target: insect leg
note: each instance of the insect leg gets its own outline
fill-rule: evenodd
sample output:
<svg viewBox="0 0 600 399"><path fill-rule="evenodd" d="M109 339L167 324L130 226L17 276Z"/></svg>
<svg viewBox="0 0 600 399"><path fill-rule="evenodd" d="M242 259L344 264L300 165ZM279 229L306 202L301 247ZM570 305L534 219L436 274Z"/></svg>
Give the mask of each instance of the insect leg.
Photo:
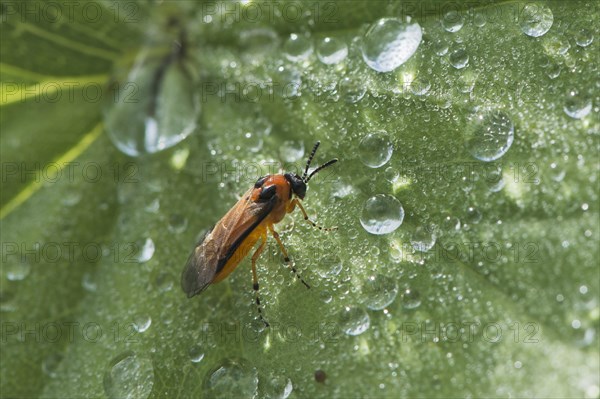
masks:
<svg viewBox="0 0 600 399"><path fill-rule="evenodd" d="M265 232L261 237L261 242L259 246L251 258L253 279L253 288L255 292L255 300L257 307L260 319L262 320L266 327L269 327L269 324L262 315L262 310L259 297L259 286L257 273L256 268L256 262L259 257L263 251L265 246L267 237Z"/></svg>
<svg viewBox="0 0 600 399"><path fill-rule="evenodd" d="M316 223L309 219L308 215L304 208L301 204L299 200L296 197L292 202L291 209L295 208L294 207L294 206L298 206L302 213L305 220L314 227L318 228L320 230L328 231L332 231L337 230L337 227L327 228L322 227L316 224Z"/></svg>
<svg viewBox="0 0 600 399"><path fill-rule="evenodd" d="M279 235L274 229L272 225L269 225L269 229L277 242L284 256L284 260L289 267L290 267L292 271L301 282L308 288L310 288L310 287L302 278L298 273L296 269L291 262L288 254L281 240Z"/></svg>

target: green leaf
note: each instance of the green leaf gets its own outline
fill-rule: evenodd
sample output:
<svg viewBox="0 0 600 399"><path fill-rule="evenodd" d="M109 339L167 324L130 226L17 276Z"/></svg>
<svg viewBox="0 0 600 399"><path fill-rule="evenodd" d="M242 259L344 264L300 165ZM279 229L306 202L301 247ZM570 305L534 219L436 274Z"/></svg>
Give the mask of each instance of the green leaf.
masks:
<svg viewBox="0 0 600 399"><path fill-rule="evenodd" d="M360 1L294 2L92 2L88 3L2 2L0 130L2 250L0 305L2 324L0 391L7 397L600 397L598 226L598 103L598 6L592 2L413 3ZM312 219L336 232L314 230L297 211L275 225L295 266L311 287L308 291L289 271L272 236L257 263L263 314L272 326L265 329L257 317L248 258L225 280L189 300L179 287L180 274L196 242L261 175L287 170L300 172L315 141L322 141L313 165L338 157L339 162L314 177L303 203ZM378 18L403 18L408 15L421 26L423 37L415 54L392 72L376 72L363 61L360 41ZM361 224L366 201L378 194L392 195L403 205L403 224L387 235L369 234ZM180 142L161 151L129 157L116 148L126 148L125 134L141 143L175 137ZM347 44L348 56L334 64L322 63L325 37ZM114 92L128 83L148 84L126 109ZM366 143L369 132L389 139L391 158L386 162L385 142ZM196 99L201 112L192 135L177 137L197 112ZM513 125L514 140L508 149L495 147ZM552 27L537 37L523 33L542 30L551 10ZM120 110L116 133L104 118ZM161 117L156 131L144 130L142 122ZM142 81L133 72L142 64L150 80ZM300 42L287 43L293 32Z"/></svg>

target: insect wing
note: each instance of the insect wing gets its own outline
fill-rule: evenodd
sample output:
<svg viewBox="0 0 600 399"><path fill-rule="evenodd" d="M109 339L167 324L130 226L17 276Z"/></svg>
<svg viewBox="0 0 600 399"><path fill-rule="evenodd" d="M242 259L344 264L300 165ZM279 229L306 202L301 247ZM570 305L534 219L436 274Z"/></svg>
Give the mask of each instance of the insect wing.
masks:
<svg viewBox="0 0 600 399"><path fill-rule="evenodd" d="M264 219L273 208L276 201L276 196L268 201L256 202L251 199L253 188L248 191L204 237L194 249L187 262L182 275L181 283L183 291L190 297L197 295L205 289L214 279L244 240Z"/></svg>

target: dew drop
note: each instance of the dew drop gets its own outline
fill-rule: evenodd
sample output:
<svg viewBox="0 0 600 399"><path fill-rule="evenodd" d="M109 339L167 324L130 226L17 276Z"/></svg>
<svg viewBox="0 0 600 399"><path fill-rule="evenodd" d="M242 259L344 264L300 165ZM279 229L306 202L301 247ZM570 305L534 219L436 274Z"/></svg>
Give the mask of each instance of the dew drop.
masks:
<svg viewBox="0 0 600 399"><path fill-rule="evenodd" d="M475 207L471 206L468 206L466 212L466 221L469 223L473 224L477 224L482 219L482 215L480 211Z"/></svg>
<svg viewBox="0 0 600 399"><path fill-rule="evenodd" d="M151 325L152 321L151 317L147 315L138 315L134 318L133 322L133 326L136 331L140 333L142 333L146 331Z"/></svg>
<svg viewBox="0 0 600 399"><path fill-rule="evenodd" d="M6 271L6 278L11 281L20 281L25 279L29 275L31 270L31 266L29 262L25 261L17 260L18 261L6 263L4 267Z"/></svg>
<svg viewBox="0 0 600 399"><path fill-rule="evenodd" d="M576 89L572 89L567 92L567 97L563 108L565 113L570 117L576 119L581 119L587 116L591 112L592 108L592 103L591 98Z"/></svg>
<svg viewBox="0 0 600 399"><path fill-rule="evenodd" d="M341 312L339 316L339 320L341 328L347 335L356 336L361 334L369 328L370 324L370 320L369 316L365 310L361 308L357 307L344 307Z"/></svg>
<svg viewBox="0 0 600 399"><path fill-rule="evenodd" d="M465 146L472 156L479 160L488 162L493 161L503 156L508 150L512 144L514 139L514 125L508 116L500 110L487 110L473 115L466 128L465 139Z"/></svg>
<svg viewBox="0 0 600 399"><path fill-rule="evenodd" d="M343 77L339 83L339 92L341 97L345 102L350 104L359 102L365 95L367 90L365 86L363 81L352 77Z"/></svg>
<svg viewBox="0 0 600 399"><path fill-rule="evenodd" d="M135 243L135 250L136 248L135 259L140 263L144 263L148 261L153 257L155 250L155 244L151 238L147 238L144 240L142 240Z"/></svg>
<svg viewBox="0 0 600 399"><path fill-rule="evenodd" d="M308 58L313 52L313 48L311 40L307 37L303 35L292 33L288 38L284 44L283 48L284 54L288 60L295 62L304 60Z"/></svg>
<svg viewBox="0 0 600 399"><path fill-rule="evenodd" d="M527 35L533 37L539 37L547 33L552 26L553 22L553 13L548 7L540 3L529 3L524 6L520 16L520 26L522 31Z"/></svg>
<svg viewBox="0 0 600 399"><path fill-rule="evenodd" d="M196 345L194 345L189 349L188 353L190 360L194 363L198 363L202 361L205 355L204 351L203 350L200 346Z"/></svg>
<svg viewBox="0 0 600 399"><path fill-rule="evenodd" d="M575 35L575 41L578 46L582 47L586 47L590 45L593 41L593 32L586 28L579 28Z"/></svg>
<svg viewBox="0 0 600 399"><path fill-rule="evenodd" d="M361 213L360 222L364 229L371 234L381 235L390 233L396 230L402 224L404 217L404 210L401 203L393 196L386 194L379 194L370 198L366 201Z"/></svg>
<svg viewBox="0 0 600 399"><path fill-rule="evenodd" d="M373 310L382 310L391 304L395 299L398 293L398 286L395 280L389 277L379 274L368 277L362 288L362 292L364 299L364 303L367 308Z"/></svg>
<svg viewBox="0 0 600 399"><path fill-rule="evenodd" d="M53 353L55 354L51 354L44 359L42 363L42 369L45 374L52 378L56 377L57 373L56 372L58 367L63 359L63 355L58 353Z"/></svg>
<svg viewBox="0 0 600 399"><path fill-rule="evenodd" d="M163 60L142 60L133 67L124 83L118 83L112 99L104 110L104 121L109 137L119 150L130 156L137 156L147 153L154 153L174 146L191 134L196 127L196 120L200 111L200 104L189 74L181 63L172 62L165 69Z"/></svg>
<svg viewBox="0 0 600 399"><path fill-rule="evenodd" d="M168 223L168 228L170 232L178 234L183 232L186 230L188 222L186 218L182 215L178 213L174 213L169 216Z"/></svg>
<svg viewBox="0 0 600 399"><path fill-rule="evenodd" d="M114 358L109 364L107 370L104 375L103 382L105 392L108 398L129 398L134 399L147 398L151 393L154 382L154 372L152 363L149 358L141 357L131 351L127 351Z"/></svg>
<svg viewBox="0 0 600 399"><path fill-rule="evenodd" d="M325 254L320 260L316 266L315 269L317 273L320 277L325 278L330 278L338 275L342 269L343 264L339 256L332 254Z"/></svg>
<svg viewBox="0 0 600 399"><path fill-rule="evenodd" d="M457 10L453 10L446 13L443 18L442 23L443 28L448 32L453 33L459 31L463 27L464 23L464 19L460 12L456 11Z"/></svg>
<svg viewBox="0 0 600 399"><path fill-rule="evenodd" d="M342 61L347 57L348 53L348 47L345 42L335 38L326 37L318 44L317 49L317 56L322 63L329 65L336 64Z"/></svg>
<svg viewBox="0 0 600 399"><path fill-rule="evenodd" d="M411 22L410 16L404 19L392 18L382 18L375 22L368 30L364 36L361 49L363 58L369 67L378 72L388 72L397 68L413 56L420 44L422 39L422 31L420 25L416 22Z"/></svg>
<svg viewBox="0 0 600 399"><path fill-rule="evenodd" d="M417 308L421 305L421 301L419 292L415 290L410 289L406 289L402 294L402 304L405 309L413 309Z"/></svg>
<svg viewBox="0 0 600 399"><path fill-rule="evenodd" d="M275 372L270 372L269 374L263 377L261 374L259 389L260 389L261 397L272 399L285 399L289 397L293 390L293 385L290 379L283 375L279 374L275 374Z"/></svg>
<svg viewBox="0 0 600 399"><path fill-rule="evenodd" d="M435 230L435 227L425 226L418 226L415 230L410 241L412 246L416 251L425 252L429 251L435 244L437 237Z"/></svg>
<svg viewBox="0 0 600 399"><path fill-rule="evenodd" d="M386 164L390 159L393 153L393 147L387 132L383 131L379 131L370 133L362 138L359 144L359 156L363 164L372 168L378 168Z"/></svg>
<svg viewBox="0 0 600 399"><path fill-rule="evenodd" d="M252 398L257 395L258 381L258 375L256 369L247 365L245 361L234 359L228 359L221 362L221 365L216 368L211 372L209 372L203 384L204 394L203 396L218 399L243 398Z"/></svg>
<svg viewBox="0 0 600 399"><path fill-rule="evenodd" d="M450 53L449 57L449 61L452 66L457 69L462 69L468 66L469 60L469 56L465 49L461 47L455 49Z"/></svg>

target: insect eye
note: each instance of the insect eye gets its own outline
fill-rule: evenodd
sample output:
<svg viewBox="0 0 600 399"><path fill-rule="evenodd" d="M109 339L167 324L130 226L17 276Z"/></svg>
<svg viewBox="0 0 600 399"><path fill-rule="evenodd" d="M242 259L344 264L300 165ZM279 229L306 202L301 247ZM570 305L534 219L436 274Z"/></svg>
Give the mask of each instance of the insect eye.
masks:
<svg viewBox="0 0 600 399"><path fill-rule="evenodd" d="M268 200L272 198L275 195L276 191L276 186L274 185L272 185L268 187L263 189L259 195L259 200Z"/></svg>

